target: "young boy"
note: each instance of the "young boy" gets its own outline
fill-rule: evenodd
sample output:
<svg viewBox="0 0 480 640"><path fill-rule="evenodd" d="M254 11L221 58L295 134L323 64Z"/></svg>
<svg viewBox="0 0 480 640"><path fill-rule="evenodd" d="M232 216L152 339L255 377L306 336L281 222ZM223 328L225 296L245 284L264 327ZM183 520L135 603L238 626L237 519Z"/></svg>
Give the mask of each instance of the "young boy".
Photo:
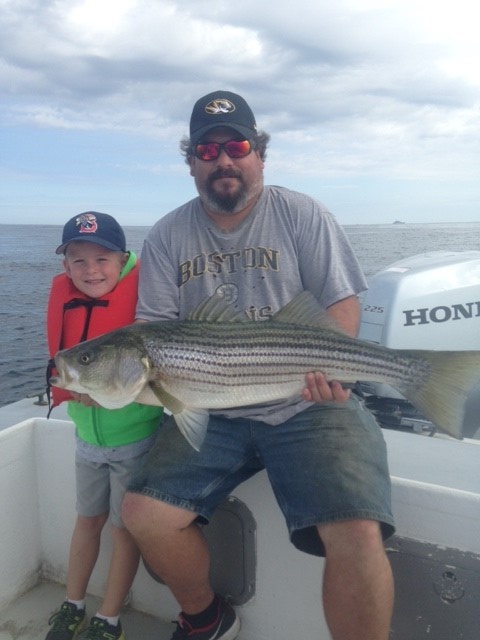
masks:
<svg viewBox="0 0 480 640"><path fill-rule="evenodd" d="M98 406L86 396L52 388L53 407L68 399L68 412L76 427L76 467L77 519L71 540L65 600L58 611L49 620L51 628L44 640L70 640L77 637L86 625L85 597L88 583L98 556L101 532L110 514L112 526L113 547L106 589L99 611L91 619L84 637L89 640L125 640L119 616L121 607L129 591L138 567L139 551L121 521L121 503L132 473L152 444L164 409L133 403L119 410L108 410ZM47 334L51 358L58 351L133 322L137 298L138 262L133 252L127 252L124 232L115 219L105 213L87 212L74 217L64 227L61 244L55 252L64 255L64 272L53 279L47 310Z"/></svg>

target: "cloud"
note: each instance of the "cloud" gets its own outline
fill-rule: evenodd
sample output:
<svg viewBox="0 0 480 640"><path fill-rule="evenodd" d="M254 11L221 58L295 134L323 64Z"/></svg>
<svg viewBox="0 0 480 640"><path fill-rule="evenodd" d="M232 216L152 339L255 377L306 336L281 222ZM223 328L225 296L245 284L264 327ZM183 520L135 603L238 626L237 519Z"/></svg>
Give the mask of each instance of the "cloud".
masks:
<svg viewBox="0 0 480 640"><path fill-rule="evenodd" d="M171 164L171 149L186 130L193 102L203 94L221 87L242 93L253 106L260 126L272 134L268 171L282 177L336 179L378 175L400 180L473 179L480 162L480 81L477 69L480 49L473 1L459 0L453 5L445 0L338 0L334 3L280 0L273 5L256 1L156 0L0 0L0 124L9 127L133 136L169 144L167 158L156 158L150 171L157 172L160 164ZM148 162L139 158L139 166L147 167Z"/></svg>
<svg viewBox="0 0 480 640"><path fill-rule="evenodd" d="M454 73L452 56L450 78L441 65L450 44L432 37L435 31L431 26L426 34L421 28L428 20L421 21L411 2L356 3L340 2L327 8L308 2L300 2L298 11L292 10L291 2L278 1L274 12L269 5L248 1L239 3L193 0L180 3L148 0L84 0L80 2L21 2L4 0L2 23L3 68L0 72L1 91L23 97L33 94L69 107L89 101L91 109L103 109L105 99L117 100L121 106L137 107L139 98L161 103L169 117L176 118L179 102L186 105L206 86L234 86L258 96L259 107L284 123L285 113L290 114L292 126L311 123L313 118L346 115L387 98L431 104L447 100L467 105L473 97L468 78Z"/></svg>

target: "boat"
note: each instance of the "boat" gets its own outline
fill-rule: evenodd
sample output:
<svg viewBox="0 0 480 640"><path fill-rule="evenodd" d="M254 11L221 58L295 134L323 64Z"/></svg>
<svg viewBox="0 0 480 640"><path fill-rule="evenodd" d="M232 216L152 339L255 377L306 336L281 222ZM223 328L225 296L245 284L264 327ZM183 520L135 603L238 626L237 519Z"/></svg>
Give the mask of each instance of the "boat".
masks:
<svg viewBox="0 0 480 640"><path fill-rule="evenodd" d="M390 640L479 640L478 600L480 591L480 465L479 412L472 411L465 425L468 435L461 442L438 432L420 416L402 415L396 424L385 424L397 533L385 543L393 569L396 593ZM48 628L47 621L64 597L69 542L75 516L74 429L62 405L46 420L47 409L39 400L25 399L0 409L0 640L44 640ZM281 512L276 503L264 471L240 486L218 510L210 525L204 528L212 553L212 580L215 588L232 602L243 620L239 640L290 640L299 636L308 640L331 640L321 607L321 579L324 560L301 553L290 544ZM438 328L443 347L453 345L454 336L469 349L471 338L479 349L480 287L480 252L434 252L398 262L372 277L369 291L362 299L361 337L390 346L412 348L418 332L423 349ZM179 607L165 585L142 563L121 616L127 640L170 640ZM93 616L103 590L111 547L107 531L89 587L87 610ZM391 400L402 406L403 399L386 388L364 387L359 390L377 413L381 413L371 398ZM475 392L471 406L478 406Z"/></svg>

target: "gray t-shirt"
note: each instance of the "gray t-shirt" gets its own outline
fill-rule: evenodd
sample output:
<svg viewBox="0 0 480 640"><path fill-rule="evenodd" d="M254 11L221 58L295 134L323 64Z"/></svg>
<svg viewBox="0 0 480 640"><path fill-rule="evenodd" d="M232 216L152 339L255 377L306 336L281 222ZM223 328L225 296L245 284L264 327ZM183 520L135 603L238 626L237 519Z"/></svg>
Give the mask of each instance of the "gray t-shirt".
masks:
<svg viewBox="0 0 480 640"><path fill-rule="evenodd" d="M234 230L227 232L221 231L206 214L198 197L163 217L151 229L145 240L141 257L139 296L136 318L150 321L157 320L182 319L208 297L214 294L221 295L237 310L243 310L253 320L266 320L302 291L309 290L324 308L366 289L366 281L346 235L331 213L322 204L303 194L275 186L266 186L250 215ZM298 397L284 402L254 407L245 407L217 412L230 417L246 416L272 424L281 423L309 405Z"/></svg>

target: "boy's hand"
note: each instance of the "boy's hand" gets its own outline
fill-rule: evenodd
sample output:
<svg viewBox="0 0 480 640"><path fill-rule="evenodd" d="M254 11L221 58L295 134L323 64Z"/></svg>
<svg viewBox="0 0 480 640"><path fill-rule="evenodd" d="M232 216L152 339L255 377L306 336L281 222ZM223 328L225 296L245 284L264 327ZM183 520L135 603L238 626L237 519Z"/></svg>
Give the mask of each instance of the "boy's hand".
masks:
<svg viewBox="0 0 480 640"><path fill-rule="evenodd" d="M78 402L87 407L99 407L102 405L100 405L95 401L87 394L82 394L72 391L70 392L74 401Z"/></svg>
<svg viewBox="0 0 480 640"><path fill-rule="evenodd" d="M334 381L328 382L325 377L321 372L312 372L305 375L306 387L302 393L303 399L310 402L320 403L327 402L343 403L347 402L350 396L350 389L344 389L338 381Z"/></svg>

